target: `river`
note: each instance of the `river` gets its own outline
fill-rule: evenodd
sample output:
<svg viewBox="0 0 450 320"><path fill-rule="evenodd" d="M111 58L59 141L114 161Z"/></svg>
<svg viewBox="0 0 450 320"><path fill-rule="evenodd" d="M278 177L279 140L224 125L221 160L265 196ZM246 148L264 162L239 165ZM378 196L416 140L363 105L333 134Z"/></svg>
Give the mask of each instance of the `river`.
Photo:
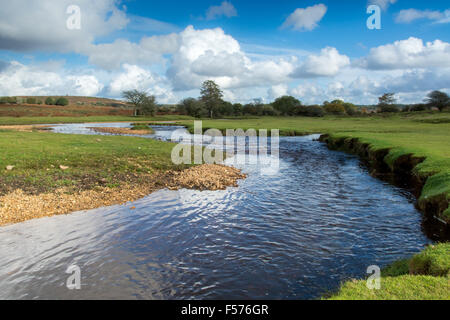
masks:
<svg viewBox="0 0 450 320"><path fill-rule="evenodd" d="M133 203L29 221L0 228L0 299L315 299L338 287L346 279L365 277L367 268L372 265L384 266L396 260L420 252L430 241L421 230L422 215L414 208L414 197L406 191L372 177L355 156L329 150L312 137L280 137L280 171L274 175L263 175L256 164L242 167L249 177L239 182L239 187L217 192L184 190L176 191L161 190ZM97 124L57 125L53 130L60 133L98 134L87 128L95 126L130 126L123 124ZM81 290L68 290L66 268L75 264L81 269ZM146 137L166 140L174 129L169 127L156 127L156 133Z"/></svg>

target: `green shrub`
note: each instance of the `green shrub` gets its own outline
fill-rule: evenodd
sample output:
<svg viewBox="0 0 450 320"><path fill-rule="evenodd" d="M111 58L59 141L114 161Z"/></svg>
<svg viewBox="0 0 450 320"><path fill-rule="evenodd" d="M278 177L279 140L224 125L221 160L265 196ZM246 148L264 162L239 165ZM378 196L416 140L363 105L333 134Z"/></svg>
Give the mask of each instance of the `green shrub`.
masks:
<svg viewBox="0 0 450 320"><path fill-rule="evenodd" d="M395 105L381 105L379 111L382 113L396 113L400 112L400 109Z"/></svg>
<svg viewBox="0 0 450 320"><path fill-rule="evenodd" d="M26 103L29 104L36 104L36 98L34 98L30 97L26 99Z"/></svg>
<svg viewBox="0 0 450 320"><path fill-rule="evenodd" d="M8 103L11 104L17 104L18 100L16 97L8 97L7 100Z"/></svg>
<svg viewBox="0 0 450 320"><path fill-rule="evenodd" d="M345 107L341 104L334 103L324 104L324 109L328 114L339 115L344 115L346 112Z"/></svg>
<svg viewBox="0 0 450 320"><path fill-rule="evenodd" d="M45 104L48 105L54 105L55 103L54 99L52 97L48 97L47 99L46 97Z"/></svg>
<svg viewBox="0 0 450 320"><path fill-rule="evenodd" d="M63 97L59 98L58 98L55 103L55 105L62 106L67 106L69 103L68 99Z"/></svg>
<svg viewBox="0 0 450 320"><path fill-rule="evenodd" d="M416 112L424 111L429 110L429 106L425 104L418 104L411 106L409 109L409 111Z"/></svg>

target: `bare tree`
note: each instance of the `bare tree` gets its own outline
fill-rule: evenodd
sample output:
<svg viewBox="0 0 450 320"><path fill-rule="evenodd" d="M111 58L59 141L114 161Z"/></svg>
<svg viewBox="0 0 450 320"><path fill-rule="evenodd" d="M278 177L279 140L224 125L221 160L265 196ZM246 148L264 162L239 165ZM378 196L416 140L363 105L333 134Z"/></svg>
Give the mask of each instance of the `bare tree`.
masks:
<svg viewBox="0 0 450 320"><path fill-rule="evenodd" d="M153 96L149 96L145 91L141 91L134 89L136 90L124 91L122 95L128 102L134 106L134 116L140 115L154 115L156 110L156 98Z"/></svg>

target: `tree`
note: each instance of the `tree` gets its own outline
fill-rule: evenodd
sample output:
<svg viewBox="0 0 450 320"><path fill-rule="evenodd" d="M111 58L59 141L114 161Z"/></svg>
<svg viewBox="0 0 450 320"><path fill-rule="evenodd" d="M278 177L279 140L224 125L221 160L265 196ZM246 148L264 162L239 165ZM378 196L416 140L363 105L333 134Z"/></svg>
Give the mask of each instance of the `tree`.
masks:
<svg viewBox="0 0 450 320"><path fill-rule="evenodd" d="M202 84L201 91L201 100L204 104L205 107L209 114L210 118L213 118L215 113L217 113L219 109L223 102L222 97L223 99L223 93L219 86L215 82L211 80L207 80Z"/></svg>
<svg viewBox="0 0 450 320"><path fill-rule="evenodd" d="M243 105L239 103L235 103L233 106L233 112L235 116L241 116L243 112Z"/></svg>
<svg viewBox="0 0 450 320"><path fill-rule="evenodd" d="M354 116L354 115L358 114L358 110L356 106L354 104L350 103L343 103L343 105L347 114L350 116Z"/></svg>
<svg viewBox="0 0 450 320"><path fill-rule="evenodd" d="M385 113L398 112L400 111L398 107L394 105L396 101L395 94L396 93L387 93L385 94L379 98L379 104L380 112Z"/></svg>
<svg viewBox="0 0 450 320"><path fill-rule="evenodd" d="M387 93L380 97L379 100L379 105L390 105L395 104L396 100L395 97L395 93Z"/></svg>
<svg viewBox="0 0 450 320"><path fill-rule="evenodd" d="M277 98L272 104L273 108L278 111L283 115L294 115L296 112L296 108L302 105L300 101L294 97L290 96L282 96L284 97Z"/></svg>
<svg viewBox="0 0 450 320"><path fill-rule="evenodd" d="M346 112L346 110L344 106L344 102L341 100L335 100L331 102L327 103L326 101L323 108L327 112L325 113L336 115L344 115Z"/></svg>
<svg viewBox="0 0 450 320"><path fill-rule="evenodd" d="M53 98L49 97L47 97L45 101L45 105L54 105L55 102L54 102Z"/></svg>
<svg viewBox="0 0 450 320"><path fill-rule="evenodd" d="M68 99L61 97L62 98L58 98L55 103L55 105L62 106L67 106L69 103Z"/></svg>
<svg viewBox="0 0 450 320"><path fill-rule="evenodd" d="M446 93L439 91L434 91L430 93L429 93L427 97L426 101L431 107L435 107L442 111L447 107L450 106L450 98Z"/></svg>
<svg viewBox="0 0 450 320"><path fill-rule="evenodd" d="M136 90L124 91L122 95L127 101L129 103L133 105L135 109L134 110L134 116L141 115L154 115L156 110L156 99L154 96L150 96L144 91L140 91Z"/></svg>
<svg viewBox="0 0 450 320"><path fill-rule="evenodd" d="M205 112L204 106L202 102L194 98L187 98L180 102L178 106L178 110L188 115L196 118L200 118Z"/></svg>

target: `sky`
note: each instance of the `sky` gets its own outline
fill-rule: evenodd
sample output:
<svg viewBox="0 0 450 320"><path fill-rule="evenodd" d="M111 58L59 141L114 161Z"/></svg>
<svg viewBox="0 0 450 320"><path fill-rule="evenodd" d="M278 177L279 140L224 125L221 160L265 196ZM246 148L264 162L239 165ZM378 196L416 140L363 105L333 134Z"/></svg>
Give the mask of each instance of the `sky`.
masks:
<svg viewBox="0 0 450 320"><path fill-rule="evenodd" d="M256 1L246 0L149 1L131 0L15 0L2 3L0 10L0 96L39 95L71 95L121 98L123 90L144 90L156 96L158 103L176 103L187 97L198 97L201 84L206 80L215 80L224 91L225 99L234 102L246 103L258 98L268 102L284 95L292 95L306 104L319 104L339 98L357 104L375 104L383 93L395 92L399 103L420 103L431 90L441 90L450 94L450 6L447 1L389 0L316 1L302 0ZM379 28L372 28L378 22Z"/></svg>

